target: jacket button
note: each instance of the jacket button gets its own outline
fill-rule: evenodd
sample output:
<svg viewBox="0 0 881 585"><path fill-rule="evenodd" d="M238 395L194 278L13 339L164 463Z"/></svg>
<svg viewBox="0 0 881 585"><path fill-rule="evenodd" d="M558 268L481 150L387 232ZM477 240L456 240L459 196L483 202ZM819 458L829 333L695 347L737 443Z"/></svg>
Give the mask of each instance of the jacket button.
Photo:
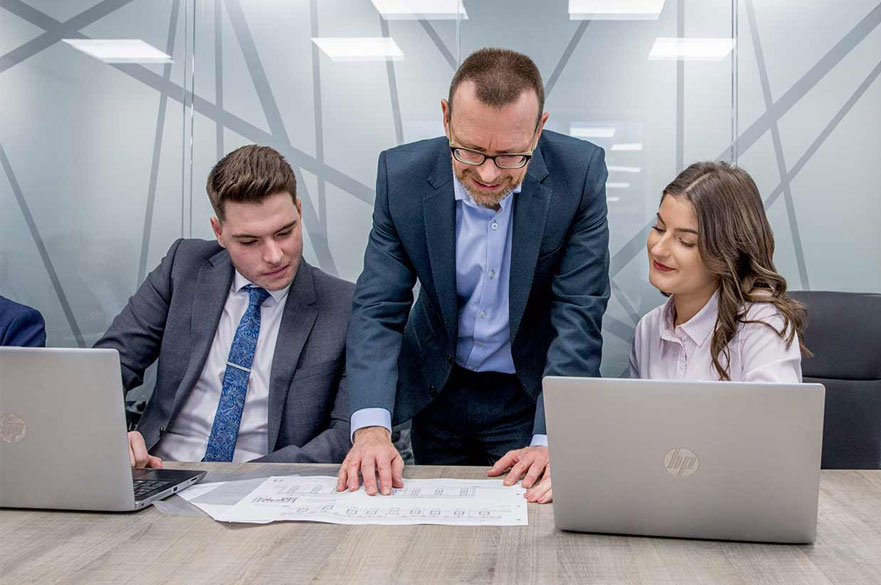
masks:
<svg viewBox="0 0 881 585"><path fill-rule="evenodd" d="M166 432L164 431L166 430L164 426L160 426L159 429L160 433Z"/></svg>
<svg viewBox="0 0 881 585"><path fill-rule="evenodd" d="M435 385L431 384L429 387L429 392L431 396L435 396L437 394L437 390Z"/></svg>
<svg viewBox="0 0 881 585"><path fill-rule="evenodd" d="M453 362L453 357L451 354L447 354L446 356L446 360L448 364L452 364Z"/></svg>

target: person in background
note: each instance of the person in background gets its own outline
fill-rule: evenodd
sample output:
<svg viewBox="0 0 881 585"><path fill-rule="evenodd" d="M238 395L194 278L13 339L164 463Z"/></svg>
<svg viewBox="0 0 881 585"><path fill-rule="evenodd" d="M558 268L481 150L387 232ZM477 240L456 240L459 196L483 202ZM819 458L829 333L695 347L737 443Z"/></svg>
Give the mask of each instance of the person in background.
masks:
<svg viewBox="0 0 881 585"><path fill-rule="evenodd" d="M345 337L354 285L328 275L302 260L301 202L296 196L296 177L285 159L272 148L253 145L240 148L223 157L208 175L207 191L216 216L209 219L217 241L183 239L177 240L94 347L119 350L124 388L131 389L142 383L145 369L159 358L157 382L136 430L128 434L132 467L159 467L163 459L182 461L340 462L349 447L348 407L345 388Z"/></svg>
<svg viewBox="0 0 881 585"><path fill-rule="evenodd" d="M0 346L39 347L45 347L46 340L45 321L38 310L11 300L0 295Z"/></svg>

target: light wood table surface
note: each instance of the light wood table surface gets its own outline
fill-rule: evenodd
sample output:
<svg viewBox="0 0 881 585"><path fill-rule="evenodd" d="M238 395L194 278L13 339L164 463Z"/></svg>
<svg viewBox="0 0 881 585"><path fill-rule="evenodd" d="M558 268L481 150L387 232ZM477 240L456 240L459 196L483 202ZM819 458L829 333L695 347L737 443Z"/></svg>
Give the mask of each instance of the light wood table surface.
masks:
<svg viewBox="0 0 881 585"><path fill-rule="evenodd" d="M99 584L122 583L242 584L309 583L345 584L522 583L684 584L881 584L881 471L823 471L821 483L818 535L815 545L773 545L566 533L554 529L552 506L530 504L528 527L354 526L283 522L266 525L241 525L218 523L207 517L172 516L152 509L126 514L0 510L0 584ZM485 478L485 467L406 467L405 478ZM252 472L253 464L186 464L190 467L225 473ZM321 466L322 473L335 475L336 466Z"/></svg>

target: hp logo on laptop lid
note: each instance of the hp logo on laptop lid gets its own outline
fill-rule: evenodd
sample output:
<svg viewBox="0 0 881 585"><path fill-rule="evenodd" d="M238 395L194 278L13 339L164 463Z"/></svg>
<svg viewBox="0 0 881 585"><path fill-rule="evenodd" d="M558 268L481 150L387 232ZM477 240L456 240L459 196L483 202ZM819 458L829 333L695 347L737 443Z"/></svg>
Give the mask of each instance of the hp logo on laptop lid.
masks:
<svg viewBox="0 0 881 585"><path fill-rule="evenodd" d="M25 439L27 435L27 425L24 419L14 413L8 412L0 414L0 439L8 443L19 442Z"/></svg>
<svg viewBox="0 0 881 585"><path fill-rule="evenodd" d="M664 458L664 464L668 472L675 477L685 477L696 473L700 465L699 457L691 450L684 448L675 448L668 451Z"/></svg>

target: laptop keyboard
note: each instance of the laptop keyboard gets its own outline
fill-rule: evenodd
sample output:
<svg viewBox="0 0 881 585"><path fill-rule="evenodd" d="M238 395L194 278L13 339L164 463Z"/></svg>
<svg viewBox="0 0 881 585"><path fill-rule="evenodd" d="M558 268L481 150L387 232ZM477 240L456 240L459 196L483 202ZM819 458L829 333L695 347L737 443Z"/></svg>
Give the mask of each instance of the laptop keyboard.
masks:
<svg viewBox="0 0 881 585"><path fill-rule="evenodd" d="M147 480L133 480L134 486L134 492L135 500L139 501L147 499L165 490L174 485L174 482L169 481Z"/></svg>

